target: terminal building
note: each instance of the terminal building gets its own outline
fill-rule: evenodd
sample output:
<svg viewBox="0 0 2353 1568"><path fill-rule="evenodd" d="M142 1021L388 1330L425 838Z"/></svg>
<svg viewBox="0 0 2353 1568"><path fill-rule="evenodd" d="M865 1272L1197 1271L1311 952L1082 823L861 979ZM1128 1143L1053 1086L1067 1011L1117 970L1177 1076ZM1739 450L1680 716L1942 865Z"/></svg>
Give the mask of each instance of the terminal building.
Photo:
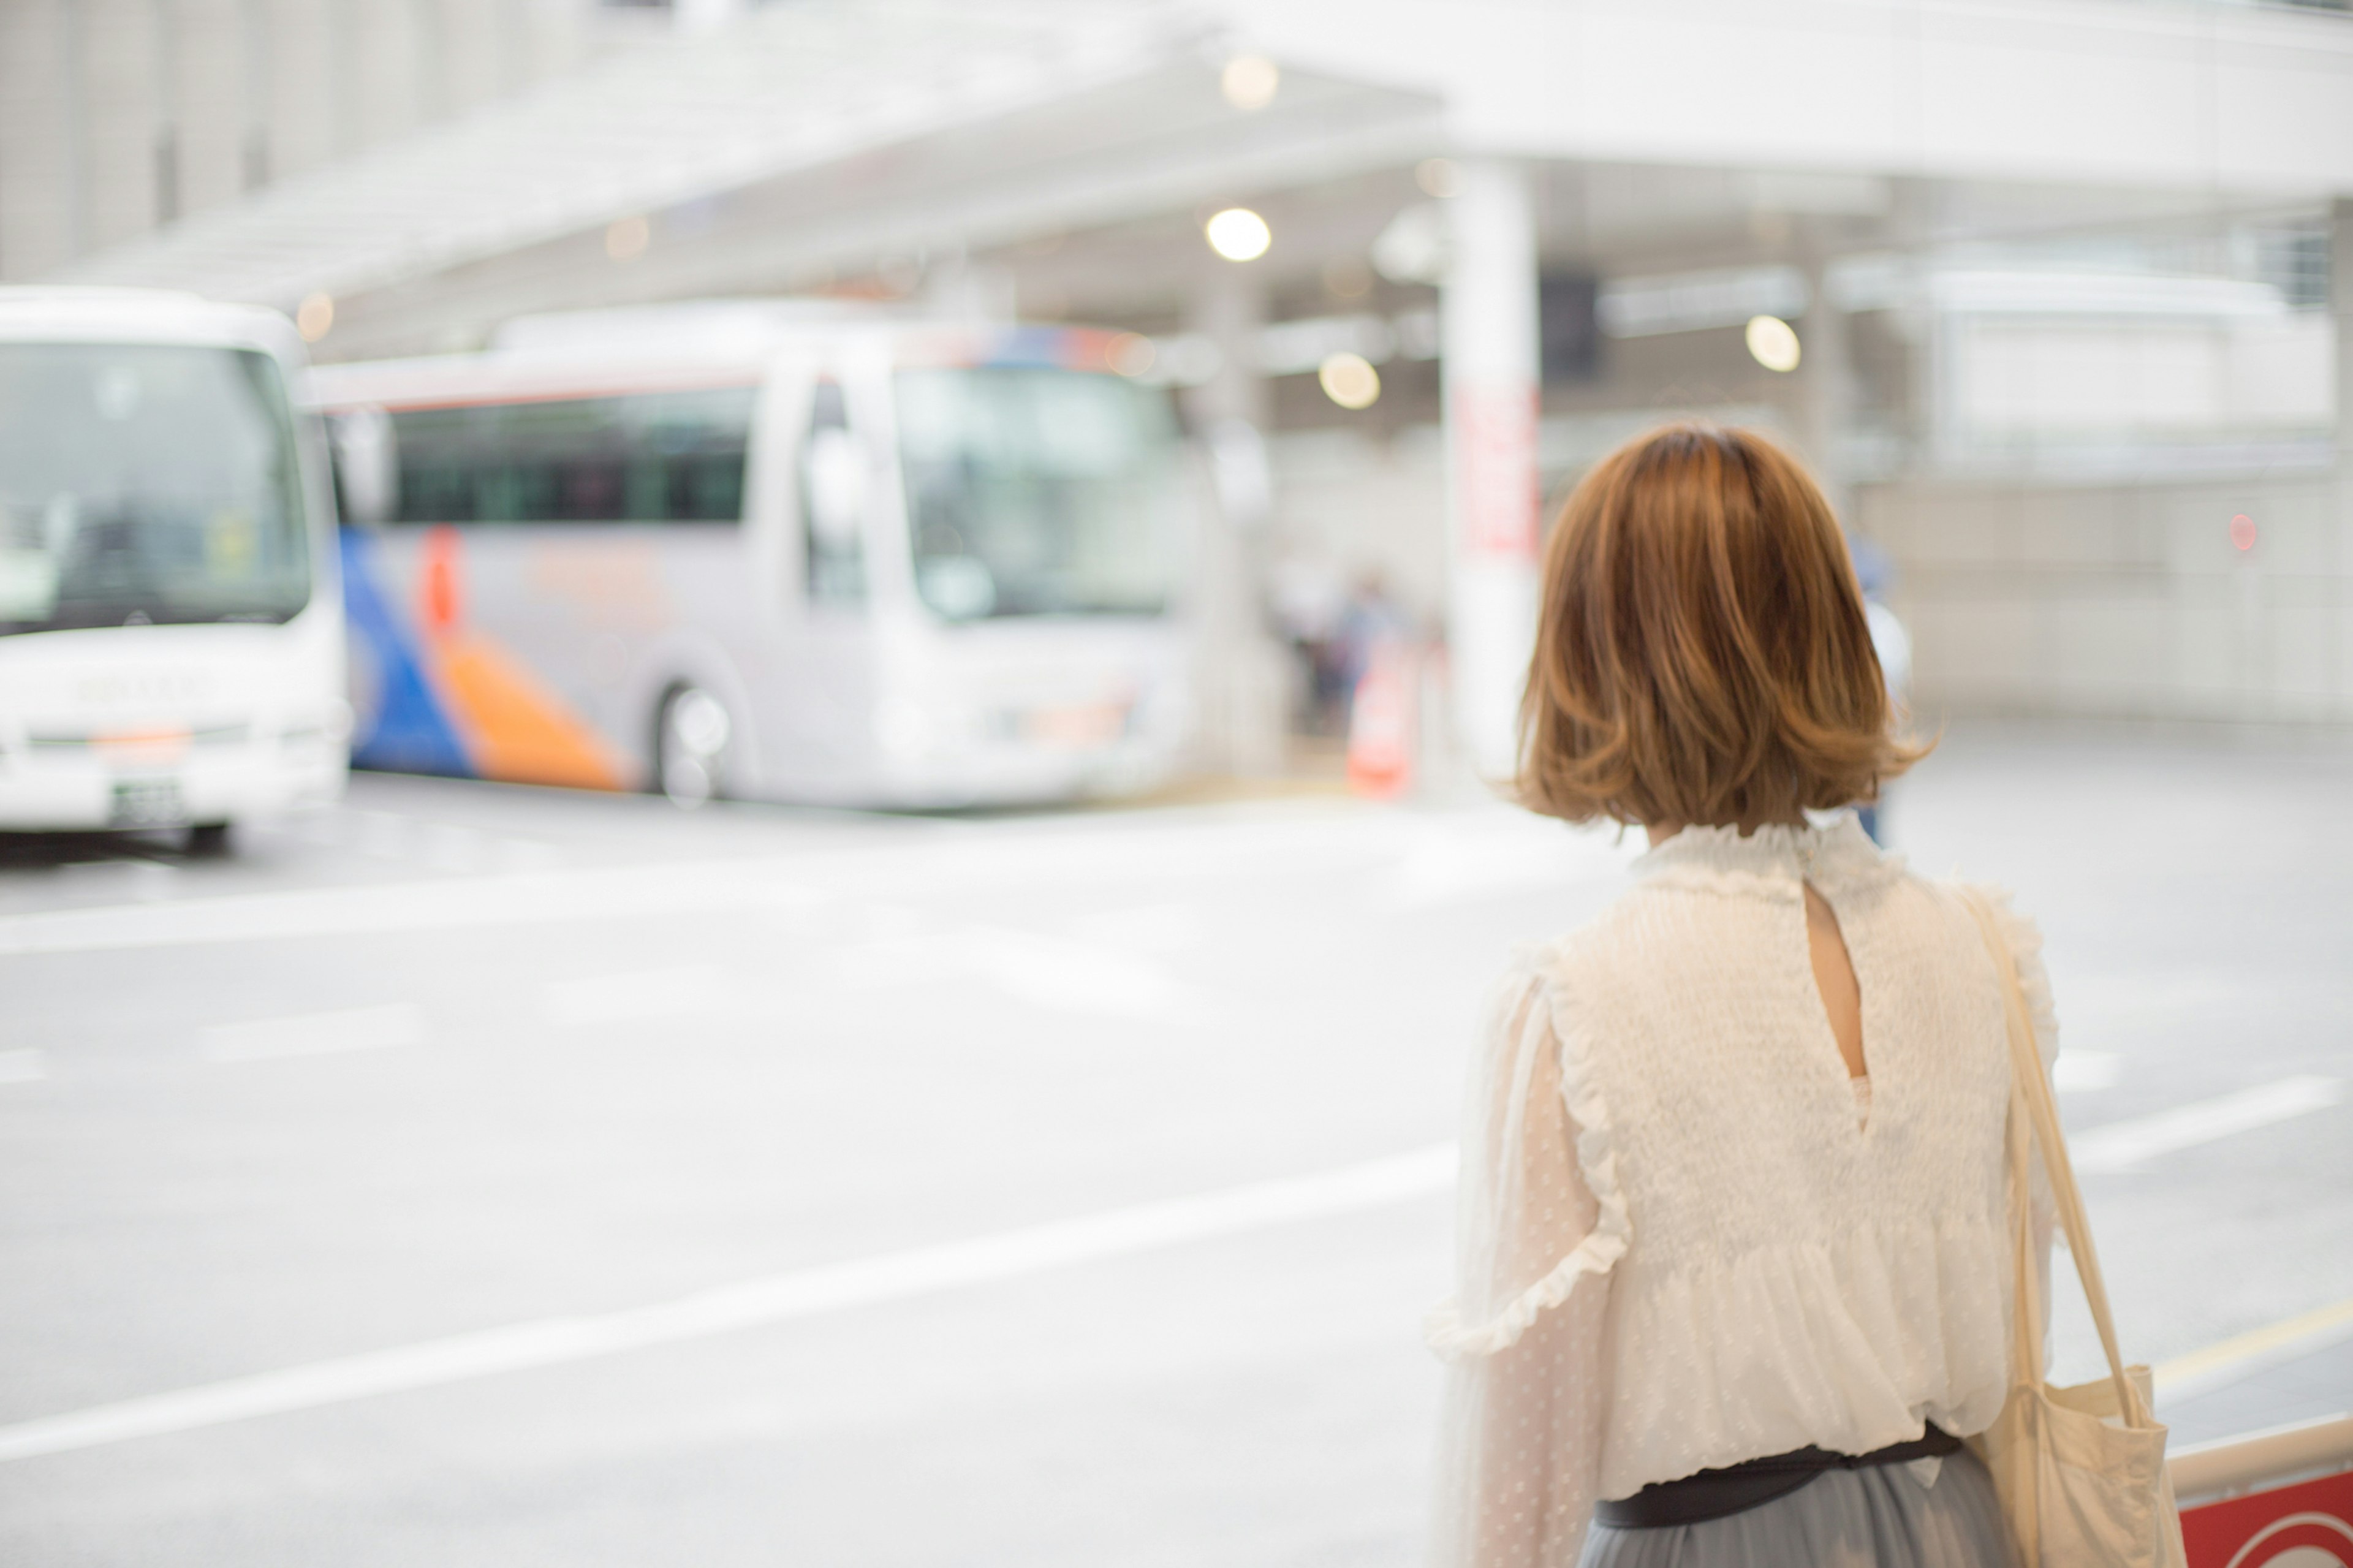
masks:
<svg viewBox="0 0 2353 1568"><path fill-rule="evenodd" d="M1616 440L1680 412L1767 426L1824 478L1878 590L1910 627L1916 710L2194 726L2348 724L2353 707L2353 16L2327 6L2133 0L1391 0L705 1L596 6L585 0L207 0L173 6L67 0L1 20L11 126L0 155L0 279L172 287L284 308L326 362L467 350L530 312L729 297L823 296L956 317L1086 322L1131 333L1122 369L1176 388L1216 504L1196 571L1205 766L1250 773L1282 767L1287 734L1315 724L1307 649L1369 596L1443 642L1447 678L1425 685L1476 768L1506 767L1543 523L1565 487Z"/></svg>

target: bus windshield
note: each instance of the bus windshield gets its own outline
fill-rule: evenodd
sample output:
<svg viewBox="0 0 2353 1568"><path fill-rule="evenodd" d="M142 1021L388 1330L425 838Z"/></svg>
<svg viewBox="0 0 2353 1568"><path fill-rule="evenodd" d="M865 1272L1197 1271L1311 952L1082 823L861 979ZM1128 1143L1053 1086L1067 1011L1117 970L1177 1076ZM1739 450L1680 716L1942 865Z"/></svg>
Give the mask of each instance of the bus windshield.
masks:
<svg viewBox="0 0 2353 1568"><path fill-rule="evenodd" d="M1176 428L1166 396L1113 375L1046 368L904 369L896 377L899 426L918 594L934 613L953 622L1016 616L1159 613L1172 595L1180 499Z"/></svg>
<svg viewBox="0 0 2353 1568"><path fill-rule="evenodd" d="M223 347L0 342L0 634L108 626L231 621L285 622L309 602L311 574L292 422L277 363L262 353Z"/></svg>

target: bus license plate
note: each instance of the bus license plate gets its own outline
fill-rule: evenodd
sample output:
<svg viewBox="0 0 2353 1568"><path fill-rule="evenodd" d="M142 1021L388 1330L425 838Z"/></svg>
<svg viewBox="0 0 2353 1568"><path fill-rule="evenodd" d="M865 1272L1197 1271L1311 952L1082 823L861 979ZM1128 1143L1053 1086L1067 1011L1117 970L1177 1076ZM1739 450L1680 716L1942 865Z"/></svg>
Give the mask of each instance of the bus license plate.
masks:
<svg viewBox="0 0 2353 1568"><path fill-rule="evenodd" d="M116 779L111 785L110 825L118 828L176 826L186 822L186 814L179 780L170 775Z"/></svg>
<svg viewBox="0 0 2353 1568"><path fill-rule="evenodd" d="M1031 742L1056 748L1076 750L1092 749L1109 744L1120 738L1125 727L1127 714L1124 705L1113 703L1096 704L1033 710L1027 717L1024 731Z"/></svg>

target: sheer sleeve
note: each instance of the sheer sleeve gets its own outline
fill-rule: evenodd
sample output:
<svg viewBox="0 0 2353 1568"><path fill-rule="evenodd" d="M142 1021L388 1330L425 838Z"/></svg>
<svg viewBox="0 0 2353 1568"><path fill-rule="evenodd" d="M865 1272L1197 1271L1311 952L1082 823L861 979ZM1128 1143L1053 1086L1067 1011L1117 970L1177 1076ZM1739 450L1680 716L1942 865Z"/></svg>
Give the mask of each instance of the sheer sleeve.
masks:
<svg viewBox="0 0 2353 1568"><path fill-rule="evenodd" d="M1609 1270L1625 1247L1625 1212L1606 1148L1606 1117L1574 1069L1567 1074L1549 989L1532 964L1523 964L1500 988L1473 1068L1461 1153L1457 1297L1430 1318L1431 1344L1449 1360L1435 1523L1435 1561L1444 1568L1531 1568L1576 1563L1595 1493L1608 1381L1601 1352Z"/></svg>

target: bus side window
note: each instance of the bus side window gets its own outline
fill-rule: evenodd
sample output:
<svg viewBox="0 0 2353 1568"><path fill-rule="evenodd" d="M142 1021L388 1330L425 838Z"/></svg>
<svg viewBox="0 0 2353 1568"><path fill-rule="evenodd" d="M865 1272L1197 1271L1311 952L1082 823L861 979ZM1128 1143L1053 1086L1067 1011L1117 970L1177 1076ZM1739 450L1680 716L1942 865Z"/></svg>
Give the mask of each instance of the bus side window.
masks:
<svg viewBox="0 0 2353 1568"><path fill-rule="evenodd" d="M740 522L754 388L720 388L407 409L392 414L389 447L396 459L387 498L393 517L414 523Z"/></svg>
<svg viewBox="0 0 2353 1568"><path fill-rule="evenodd" d="M867 487L865 461L849 425L842 390L838 382L820 380L814 392L810 422L802 458L800 482L807 598L814 604L855 604L863 600L865 589L862 537Z"/></svg>

